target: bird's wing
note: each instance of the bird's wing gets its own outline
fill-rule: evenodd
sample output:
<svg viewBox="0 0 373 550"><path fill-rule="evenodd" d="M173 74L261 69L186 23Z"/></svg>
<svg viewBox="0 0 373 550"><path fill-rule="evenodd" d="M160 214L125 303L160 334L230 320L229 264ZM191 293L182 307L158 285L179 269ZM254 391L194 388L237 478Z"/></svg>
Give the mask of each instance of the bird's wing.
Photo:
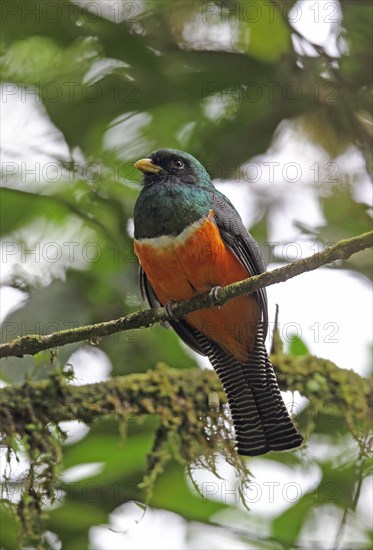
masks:
<svg viewBox="0 0 373 550"><path fill-rule="evenodd" d="M251 276L263 273L266 269L261 249L257 243L248 232L243 224L241 219L231 203L227 200L225 196L214 190L212 197L212 206L221 237L224 242L246 269ZM261 289L253 293L259 304L261 312L264 335L265 340L268 329L268 307L266 289Z"/></svg>

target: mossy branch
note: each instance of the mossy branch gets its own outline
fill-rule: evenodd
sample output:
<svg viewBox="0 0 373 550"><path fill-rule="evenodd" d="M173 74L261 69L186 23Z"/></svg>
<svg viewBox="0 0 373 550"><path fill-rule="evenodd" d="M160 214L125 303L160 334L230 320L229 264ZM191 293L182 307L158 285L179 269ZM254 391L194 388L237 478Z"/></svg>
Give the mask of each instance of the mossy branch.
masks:
<svg viewBox="0 0 373 550"><path fill-rule="evenodd" d="M183 420L187 414L189 424L199 423L202 414L208 413L208 396L215 391L220 397L220 402L225 404L226 398L219 380L215 372L211 370L170 368L163 364L158 364L156 369L147 372L115 377L107 381L79 386L68 384L60 378L57 383L53 376L49 380L25 382L22 386L13 385L0 390L0 432L10 435L17 433L24 436L29 426L72 420L91 422L97 418L106 415L136 422L136 417L143 414L160 414L162 424L169 430L171 424L175 427L183 424ZM325 404L334 415L351 418L353 425L367 422L372 404L372 383L353 371L338 368L330 361L307 355L298 357L280 354L271 356L281 390L297 390L312 401Z"/></svg>
<svg viewBox="0 0 373 550"><path fill-rule="evenodd" d="M373 231L348 239L342 240L318 253L285 266L229 285L219 290L216 296L206 293L185 301L175 303L170 307L175 318L181 317L188 313L203 308L220 306L230 299L243 294L250 293L262 288L285 281L296 276L337 260L346 260L353 254L373 246ZM26 335L0 345L0 357L34 355L40 351L76 342L95 339L122 331L148 327L157 322L167 321L167 314L165 308L160 307L134 313L115 320L61 331L46 335Z"/></svg>

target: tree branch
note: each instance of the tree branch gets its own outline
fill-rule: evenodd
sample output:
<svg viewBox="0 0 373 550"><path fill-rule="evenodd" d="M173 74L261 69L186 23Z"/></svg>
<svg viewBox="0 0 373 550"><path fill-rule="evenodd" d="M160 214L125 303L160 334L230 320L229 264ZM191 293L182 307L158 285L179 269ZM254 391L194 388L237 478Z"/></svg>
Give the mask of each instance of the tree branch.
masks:
<svg viewBox="0 0 373 550"><path fill-rule="evenodd" d="M296 276L337 260L346 260L353 254L373 246L373 231L352 238L340 241L334 245L326 248L321 252L283 267L229 285L219 290L216 297L207 293L199 295L191 299L172 304L170 308L175 318L180 318L186 314L199 309L220 306L230 299L240 295L250 293L262 288L285 281ZM122 331L133 329L149 327L155 323L168 320L165 308L160 307L134 313L118 319L110 321L57 332L47 335L26 335L0 345L0 357L34 355L40 351L76 342L95 339Z"/></svg>
<svg viewBox="0 0 373 550"><path fill-rule="evenodd" d="M208 397L213 391L219 394L221 404L227 401L217 374L213 370L201 369L175 369L159 363L156 368L145 373L137 373L115 377L107 381L79 386L67 384L60 374L57 380L55 375L46 380L25 382L22 386L12 385L0 390L0 432L11 435L16 432L22 435L34 426L73 420L91 422L105 414L132 422L138 421L138 416L144 414L159 414L164 427L181 426L186 416L191 424L201 423L201 415L208 412ZM280 354L271 356L281 390L297 391L310 399L313 416L323 411L321 407L313 407L317 402L326 405L326 414L336 417L335 422L341 417L348 416L354 426L369 421L369 410L372 405L372 381L361 377L353 371L339 368L330 361L307 355L298 357Z"/></svg>

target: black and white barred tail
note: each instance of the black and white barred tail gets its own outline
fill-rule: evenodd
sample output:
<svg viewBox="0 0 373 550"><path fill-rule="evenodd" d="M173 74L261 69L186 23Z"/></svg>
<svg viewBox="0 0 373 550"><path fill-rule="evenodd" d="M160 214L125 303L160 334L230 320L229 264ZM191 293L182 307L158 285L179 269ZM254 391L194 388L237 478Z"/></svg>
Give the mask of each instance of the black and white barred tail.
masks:
<svg viewBox="0 0 373 550"><path fill-rule="evenodd" d="M280 392L278 384L264 344L263 329L260 325L256 338L255 346L248 363L242 364L231 355L221 349L218 345L203 337L199 339L199 343L210 360L222 383L227 396L236 436L237 451L240 455L251 456L261 455L271 451L284 451L293 449L301 445L303 438L294 425L287 410Z"/></svg>

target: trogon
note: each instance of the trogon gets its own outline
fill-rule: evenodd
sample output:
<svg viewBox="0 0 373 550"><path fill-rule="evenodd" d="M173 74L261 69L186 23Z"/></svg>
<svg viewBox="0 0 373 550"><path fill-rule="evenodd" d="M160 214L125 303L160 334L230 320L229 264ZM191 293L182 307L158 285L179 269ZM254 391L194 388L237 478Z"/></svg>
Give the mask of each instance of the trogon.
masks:
<svg viewBox="0 0 373 550"><path fill-rule="evenodd" d="M140 283L142 293L152 307L187 299L263 272L265 266L260 248L244 226L238 213L226 196L216 189L203 165L190 154L172 149L161 149L136 162L135 167L144 173L141 191L134 209L134 247L140 263ZM273 451L289 450L299 446L303 439L291 420L284 403L265 346L268 323L266 290L261 289L253 293L233 298L219 308L206 308L187 314L181 319L170 318L172 327L187 345L204 356L208 356L222 383L227 396L236 436L237 452L242 455L253 456Z"/></svg>

